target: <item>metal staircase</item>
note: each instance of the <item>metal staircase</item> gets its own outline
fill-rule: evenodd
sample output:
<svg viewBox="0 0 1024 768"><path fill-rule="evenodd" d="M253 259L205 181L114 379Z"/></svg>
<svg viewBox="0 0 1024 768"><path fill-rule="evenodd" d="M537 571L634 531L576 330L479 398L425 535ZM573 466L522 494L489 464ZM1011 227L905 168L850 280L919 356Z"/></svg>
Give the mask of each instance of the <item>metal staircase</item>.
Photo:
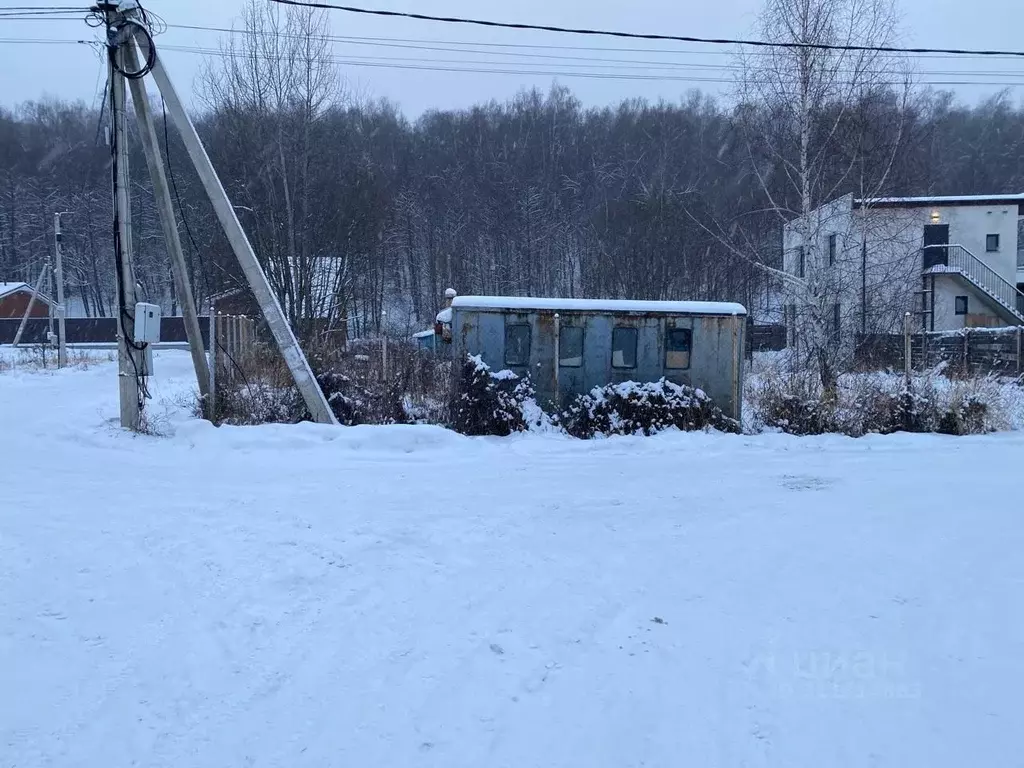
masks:
<svg viewBox="0 0 1024 768"><path fill-rule="evenodd" d="M1024 294L964 247L959 245L936 245L923 248L924 275L945 274L958 274L978 291L987 296L1019 324L1024 326Z"/></svg>

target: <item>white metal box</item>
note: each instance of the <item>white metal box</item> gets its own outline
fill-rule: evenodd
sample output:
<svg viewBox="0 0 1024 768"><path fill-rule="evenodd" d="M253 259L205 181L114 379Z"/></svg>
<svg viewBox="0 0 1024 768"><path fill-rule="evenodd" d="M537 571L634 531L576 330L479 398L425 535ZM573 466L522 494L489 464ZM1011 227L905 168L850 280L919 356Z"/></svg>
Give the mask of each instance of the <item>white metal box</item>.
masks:
<svg viewBox="0 0 1024 768"><path fill-rule="evenodd" d="M135 307L134 342L138 344L148 344L160 342L161 308L157 305L145 303L137 303Z"/></svg>

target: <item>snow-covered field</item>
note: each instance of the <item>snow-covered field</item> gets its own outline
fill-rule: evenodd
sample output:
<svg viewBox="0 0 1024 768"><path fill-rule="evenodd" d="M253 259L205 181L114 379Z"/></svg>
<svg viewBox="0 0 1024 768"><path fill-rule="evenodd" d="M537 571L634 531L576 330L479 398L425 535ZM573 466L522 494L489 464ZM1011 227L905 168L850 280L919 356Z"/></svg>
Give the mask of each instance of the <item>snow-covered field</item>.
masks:
<svg viewBox="0 0 1024 768"><path fill-rule="evenodd" d="M210 766L469 766L956 766L1019 766L1024 656L1024 528L1019 509L1024 436L816 438L692 434L577 442L555 436L470 440L434 428L214 427L188 419L181 406L190 387L186 352L159 353L152 409L167 437L131 437L116 430L116 384L113 363L57 373L15 368L0 375L0 766Z"/></svg>

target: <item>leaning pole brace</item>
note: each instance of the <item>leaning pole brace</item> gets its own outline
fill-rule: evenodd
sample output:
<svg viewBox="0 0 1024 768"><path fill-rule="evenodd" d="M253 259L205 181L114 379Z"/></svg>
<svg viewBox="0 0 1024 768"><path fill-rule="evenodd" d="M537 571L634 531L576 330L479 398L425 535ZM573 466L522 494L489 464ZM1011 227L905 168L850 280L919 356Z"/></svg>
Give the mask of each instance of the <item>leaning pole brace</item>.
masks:
<svg viewBox="0 0 1024 768"><path fill-rule="evenodd" d="M31 296L16 333L12 346L16 348L19 346L22 336L44 281L49 265L46 261L41 271L34 286L31 286Z"/></svg>
<svg viewBox="0 0 1024 768"><path fill-rule="evenodd" d="M269 327L309 411L315 422L338 425L337 420L304 355L257 259L218 176L158 54L154 52L151 73L166 104L168 112L182 137L184 144L242 269L264 314ZM140 30L136 30L135 37L145 57L150 54L150 42Z"/></svg>

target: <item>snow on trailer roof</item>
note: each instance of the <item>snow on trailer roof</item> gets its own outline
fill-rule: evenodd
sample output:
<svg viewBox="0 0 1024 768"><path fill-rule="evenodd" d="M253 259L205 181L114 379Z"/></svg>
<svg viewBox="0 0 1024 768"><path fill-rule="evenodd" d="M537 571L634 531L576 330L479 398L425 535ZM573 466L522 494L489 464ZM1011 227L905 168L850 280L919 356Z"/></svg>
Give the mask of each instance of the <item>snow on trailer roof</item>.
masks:
<svg viewBox="0 0 1024 768"><path fill-rule="evenodd" d="M748 314L742 304L727 302L615 300L605 299L579 299L485 296L460 296L453 300L453 308L487 310L587 312L624 313L656 313L686 315L723 315L738 316Z"/></svg>
<svg viewBox="0 0 1024 768"><path fill-rule="evenodd" d="M976 195L941 196L899 197L855 198L853 202L853 207L913 207L935 205L978 205L1010 203L1024 204L1024 193L1010 194Z"/></svg>
<svg viewBox="0 0 1024 768"><path fill-rule="evenodd" d="M413 339L420 339L430 337L435 335L435 331L432 329L428 330L424 330L413 334Z"/></svg>

